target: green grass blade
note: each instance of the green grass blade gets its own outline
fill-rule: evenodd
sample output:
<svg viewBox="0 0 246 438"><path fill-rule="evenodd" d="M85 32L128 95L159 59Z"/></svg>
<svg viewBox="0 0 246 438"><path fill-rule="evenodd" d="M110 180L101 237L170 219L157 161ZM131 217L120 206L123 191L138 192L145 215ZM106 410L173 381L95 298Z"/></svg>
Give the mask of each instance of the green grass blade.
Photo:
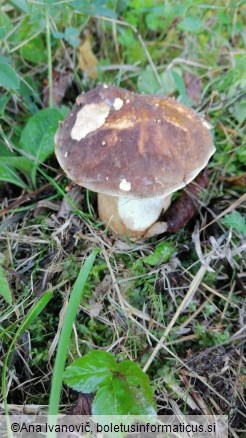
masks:
<svg viewBox="0 0 246 438"><path fill-rule="evenodd" d="M48 75L49 95L49 106L51 109L54 105L53 104L53 87L52 68L52 56L51 41L50 24L49 7L47 4L45 13L46 29L46 41L48 60Z"/></svg>
<svg viewBox="0 0 246 438"><path fill-rule="evenodd" d="M83 295L84 287L91 269L93 265L95 258L99 251L98 249L95 249L85 262L80 271L72 290L67 309L65 314L64 321L59 340L53 373L53 376L51 389L49 407L49 415L57 415L59 408L60 398L63 376L67 354L67 351L69 344L73 325L81 298Z"/></svg>

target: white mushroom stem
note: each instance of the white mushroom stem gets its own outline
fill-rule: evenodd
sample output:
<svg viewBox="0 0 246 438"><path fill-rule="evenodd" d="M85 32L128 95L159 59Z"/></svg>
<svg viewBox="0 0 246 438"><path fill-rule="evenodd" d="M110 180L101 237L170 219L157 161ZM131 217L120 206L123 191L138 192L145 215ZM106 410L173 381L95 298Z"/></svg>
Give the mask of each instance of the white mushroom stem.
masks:
<svg viewBox="0 0 246 438"><path fill-rule="evenodd" d="M171 202L171 194L165 197L155 198L134 199L125 197L110 196L99 193L98 196L98 207L100 219L111 229L116 233L122 236L135 237L141 237L147 233L149 237L159 233L154 232L155 226L153 229L153 233L149 232L151 227L156 223L162 211L166 211ZM160 233L165 231L165 227L158 227Z"/></svg>

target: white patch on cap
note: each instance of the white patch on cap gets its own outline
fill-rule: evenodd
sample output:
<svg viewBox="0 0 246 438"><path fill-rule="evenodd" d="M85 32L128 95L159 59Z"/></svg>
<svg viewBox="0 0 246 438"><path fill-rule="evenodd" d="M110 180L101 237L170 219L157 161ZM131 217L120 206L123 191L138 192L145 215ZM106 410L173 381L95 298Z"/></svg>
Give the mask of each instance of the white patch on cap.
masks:
<svg viewBox="0 0 246 438"><path fill-rule="evenodd" d="M121 109L123 105L123 100L119 98L115 98L113 105L115 110L117 110L117 111Z"/></svg>
<svg viewBox="0 0 246 438"><path fill-rule="evenodd" d="M84 138L90 133L94 131L103 126L108 116L110 111L110 107L106 103L102 102L97 104L88 104L83 107L77 114L76 120L74 125L71 131L71 139L79 141Z"/></svg>
<svg viewBox="0 0 246 438"><path fill-rule="evenodd" d="M126 179L122 179L122 180L119 185L119 188L124 191L130 191L131 189L131 182L126 181Z"/></svg>

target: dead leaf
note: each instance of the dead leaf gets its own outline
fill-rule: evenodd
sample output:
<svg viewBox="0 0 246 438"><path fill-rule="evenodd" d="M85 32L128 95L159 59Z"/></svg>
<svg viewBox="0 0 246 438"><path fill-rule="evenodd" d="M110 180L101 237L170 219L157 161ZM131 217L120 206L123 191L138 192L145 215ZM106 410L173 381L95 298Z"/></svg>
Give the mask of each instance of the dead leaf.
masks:
<svg viewBox="0 0 246 438"><path fill-rule="evenodd" d="M82 71L90 78L95 79L98 77L98 73L96 69L97 61L98 63L97 59L92 50L91 45L90 37L88 35L85 40L80 44L79 49L78 56L79 66Z"/></svg>
<svg viewBox="0 0 246 438"><path fill-rule="evenodd" d="M222 180L228 183L229 183L230 186L237 186L246 187L246 172L245 172L238 176L224 177L223 176Z"/></svg>
<svg viewBox="0 0 246 438"><path fill-rule="evenodd" d="M177 232L191 220L198 210L198 199L199 193L207 187L209 182L208 177L208 172L206 167L192 182L187 185L186 189L181 192L180 198L173 203L165 213L164 217L167 222L167 232Z"/></svg>
<svg viewBox="0 0 246 438"><path fill-rule="evenodd" d="M72 409L70 415L75 415L80 416L87 415L91 415L92 404L94 396L94 394L92 393L87 394L81 393L79 393L78 399L75 406Z"/></svg>
<svg viewBox="0 0 246 438"><path fill-rule="evenodd" d="M46 212L46 210L55 211L57 211L56 212L60 210L60 205L54 202L52 202L46 199L45 199L38 201L38 202L34 211L34 216L35 218L38 217Z"/></svg>
<svg viewBox="0 0 246 438"><path fill-rule="evenodd" d="M201 93L202 86L201 81L197 76L189 74L190 73L185 73L184 79L186 87L187 94L189 99L196 105L200 105L202 97L202 91Z"/></svg>
<svg viewBox="0 0 246 438"><path fill-rule="evenodd" d="M53 95L53 103L58 106L61 102L66 92L66 91L71 84L72 80L72 74L70 73L62 73L56 70L52 70L53 87L52 91ZM46 79L44 80L43 97L43 102L46 108L48 106L49 98L49 93L48 80Z"/></svg>
<svg viewBox="0 0 246 438"><path fill-rule="evenodd" d="M72 201L74 205L80 207L83 199L84 199L84 195L81 192L81 187L76 185L77 186L71 185L67 191L67 196L66 198L64 197L61 204L57 217L59 218L61 217L65 219L69 216L74 209L74 207L69 203L68 198Z"/></svg>

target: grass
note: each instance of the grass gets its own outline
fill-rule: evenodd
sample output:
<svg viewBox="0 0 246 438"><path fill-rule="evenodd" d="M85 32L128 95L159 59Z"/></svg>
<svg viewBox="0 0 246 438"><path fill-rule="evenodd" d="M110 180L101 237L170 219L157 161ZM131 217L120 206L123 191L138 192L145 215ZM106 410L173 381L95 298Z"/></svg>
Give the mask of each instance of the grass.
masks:
<svg viewBox="0 0 246 438"><path fill-rule="evenodd" d="M179 412L228 415L231 436L236 437L245 435L245 274L245 159L245 43L243 2L164 2L141 1L123 2L107 1L104 8L94 1L78 10L67 3L43 5L39 3L16 4L17 8L10 2L3 5L0 27L3 62L9 62L12 84L19 78L20 88L12 89L9 82L1 88L0 101L1 130L0 155L0 199L1 205L0 244L1 262L12 296L12 305L0 297L0 323L3 402L8 400L9 410L31 412L48 406L51 392L51 408L54 413L58 405L58 393L54 402L52 375L57 366L55 361L58 338L63 352L62 365L67 359L67 364L94 349L110 350L119 361L130 359L139 364L149 376L160 414ZM173 95L181 101L189 99L193 107L212 125L216 152L209 164L209 186L201 192L197 213L190 223L175 234L165 234L147 241L133 242L113 236L98 220L95 194L71 185L59 168L52 152L43 160L34 156L35 150L21 143L23 129L33 116L48 106L67 112L81 90L88 91L99 82L111 83L139 92ZM73 308L69 330L73 321L71 338L67 335L65 349L61 329L66 308L82 264L98 246L101 250L92 266L82 296ZM88 37L91 42L84 55L88 61L92 51L98 60L96 78L79 68L79 44ZM77 398L76 394L63 385L59 409L67 413ZM53 296L38 316L30 319L31 305L38 309L48 290ZM164 244L171 248L170 259L158 258L158 244ZM39 167L36 177L32 179L29 164L38 160ZM53 377L61 383L61 374L55 372ZM21 155L28 162L13 161Z"/></svg>
<svg viewBox="0 0 246 438"><path fill-rule="evenodd" d="M88 258L82 268L72 290L66 313L65 314L58 345L57 353L54 368L54 376L52 380L51 393L50 391L49 414L52 415L57 415L59 411L59 407L63 372L65 367L67 352L69 346L72 329L75 320L78 307L81 299L83 295L84 287L96 256L99 250L94 250Z"/></svg>

